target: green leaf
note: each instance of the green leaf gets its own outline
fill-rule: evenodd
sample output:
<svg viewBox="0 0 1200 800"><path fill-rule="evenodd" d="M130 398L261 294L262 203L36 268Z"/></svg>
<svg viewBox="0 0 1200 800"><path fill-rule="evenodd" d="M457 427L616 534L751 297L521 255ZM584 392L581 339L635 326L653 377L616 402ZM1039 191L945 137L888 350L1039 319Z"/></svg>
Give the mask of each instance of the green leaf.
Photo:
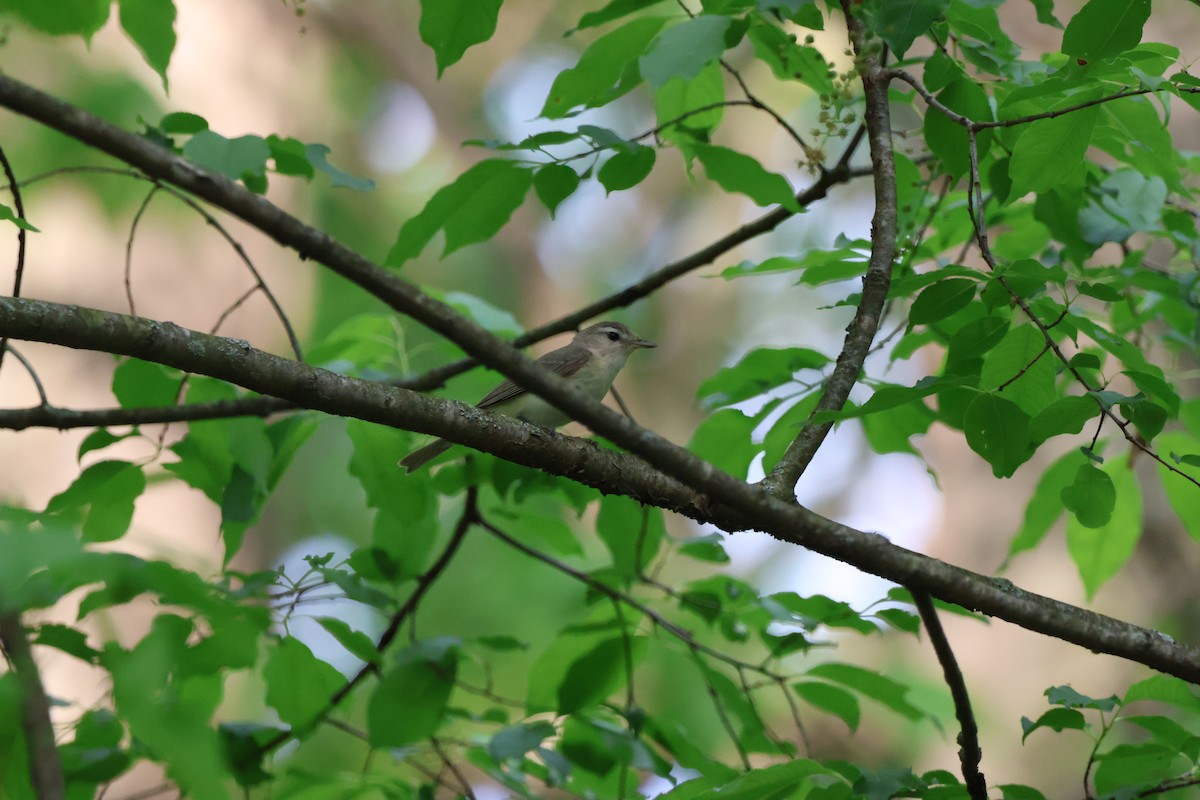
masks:
<svg viewBox="0 0 1200 800"><path fill-rule="evenodd" d="M720 786L696 794L689 786L689 781L666 793L659 795L660 800L784 800L795 795L803 780L815 775L837 775L833 770L809 759L794 759L785 763L750 770Z"/></svg>
<svg viewBox="0 0 1200 800"><path fill-rule="evenodd" d="M790 185L782 175L765 170L757 160L745 154L721 146L702 144L697 144L694 148L695 153L703 165L707 176L727 191L744 194L760 206L780 205L798 213L800 209Z"/></svg>
<svg viewBox="0 0 1200 800"><path fill-rule="evenodd" d="M896 629L905 632L918 635L921 627L921 621L919 616L910 612L895 608L886 608L875 612L875 616ZM955 608L956 613L970 613L959 607Z"/></svg>
<svg viewBox="0 0 1200 800"><path fill-rule="evenodd" d="M473 166L452 183L438 190L422 211L404 224L385 261L388 266L399 266L417 256L438 230L445 230L444 256L464 246L489 239L499 231L523 200L533 180L533 172L514 161L506 159L487 159Z"/></svg>
<svg viewBox="0 0 1200 800"><path fill-rule="evenodd" d="M1088 422L1096 417L1101 412L1093 397L1072 395L1059 398L1048 405L1032 419L1030 427L1030 438L1036 446L1056 435L1079 433Z"/></svg>
<svg viewBox="0 0 1200 800"><path fill-rule="evenodd" d="M1108 751L1099 755L1093 779L1098 796L1118 797L1119 790L1127 796L1135 796L1142 793L1135 790L1146 789L1158 785L1177 774L1175 764L1180 757L1179 750L1159 742L1146 742L1137 744L1118 744Z"/></svg>
<svg viewBox="0 0 1200 800"><path fill-rule="evenodd" d="M306 645L294 637L286 636L271 650L263 670L263 676L266 683L266 701L279 715L280 719L293 728L303 727L328 708L331 697L346 681L332 665L315 657Z"/></svg>
<svg viewBox="0 0 1200 800"><path fill-rule="evenodd" d="M1200 698L1191 684L1179 678L1156 673L1130 686L1122 701L1127 705L1136 701L1145 700L1166 703L1189 712L1200 712Z"/></svg>
<svg viewBox="0 0 1200 800"><path fill-rule="evenodd" d="M570 35L580 30L598 26L630 14L664 0L611 0L604 6L598 10L585 13L575 27L568 31L566 35Z"/></svg>
<svg viewBox="0 0 1200 800"><path fill-rule="evenodd" d="M181 375L178 370L165 367L161 365L134 358L127 358L114 371L112 383L113 394L123 408L148 407L168 407L174 405L180 392Z"/></svg>
<svg viewBox="0 0 1200 800"><path fill-rule="evenodd" d="M759 59L767 63L778 78L786 81L799 80L817 92L827 94L834 91L830 65L817 48L798 44L794 37L775 24L754 24L749 29L748 36Z"/></svg>
<svg viewBox="0 0 1200 800"><path fill-rule="evenodd" d="M110 12L111 0L61 0L51 3L41 0L6 0L0 4L0 9L13 11L34 29L53 35L80 35L87 41L106 23Z"/></svg>
<svg viewBox="0 0 1200 800"><path fill-rule="evenodd" d="M1080 524L1089 528L1097 528L1107 523L1111 518L1116 498L1115 489L1111 480L1106 473L1090 464L1085 464L1079 467L1073 483L1063 488L1061 495L1064 506L1073 513Z"/></svg>
<svg viewBox="0 0 1200 800"><path fill-rule="evenodd" d="M583 556L584 552L578 536L562 518L556 515L540 514L525 508L507 505L498 505L487 510L489 516L503 519L515 538L544 552L567 556Z"/></svg>
<svg viewBox="0 0 1200 800"><path fill-rule="evenodd" d="M1129 377L1140 390L1150 397L1158 401L1165 407L1172 418L1176 417L1180 414L1181 402L1180 397L1176 389L1160 374L1134 370L1127 370L1122 373Z"/></svg>
<svg viewBox="0 0 1200 800"><path fill-rule="evenodd" d="M832 628L850 629L863 634L874 634L878 630L874 623L865 619L846 602L834 600L824 595L816 595L802 597L794 592L777 592L762 599L763 604L777 620L792 623L800 623L807 631L813 631L822 625Z"/></svg>
<svg viewBox="0 0 1200 800"><path fill-rule="evenodd" d="M1069 685L1048 687L1044 693L1050 703L1068 708L1086 708L1109 712L1119 706L1119 699L1115 696L1095 698L1081 693Z"/></svg>
<svg viewBox="0 0 1200 800"><path fill-rule="evenodd" d="M31 224L24 218L18 217L12 208L0 202L0 220L11 222L21 229L32 232L41 232Z"/></svg>
<svg viewBox="0 0 1200 800"><path fill-rule="evenodd" d="M941 392L947 389L964 385L963 379L952 376L942 378L925 378L912 387L901 386L889 384L878 387L865 403L855 408L847 408L839 412L823 412L817 415L815 421L841 420L866 416L914 402L930 395Z"/></svg>
<svg viewBox="0 0 1200 800"><path fill-rule="evenodd" d="M434 50L439 79L446 68L459 61L467 49L476 44L489 40L495 32L502 0L421 0L421 12L419 31L422 41Z"/></svg>
<svg viewBox="0 0 1200 800"><path fill-rule="evenodd" d="M342 619L330 617L317 617L316 621L329 633L348 651L357 658L367 663L375 663L379 655L375 645L365 633L353 629Z"/></svg>
<svg viewBox="0 0 1200 800"><path fill-rule="evenodd" d="M1132 401L1121 403L1122 410L1130 421L1132 421L1141 437L1148 442L1154 439L1163 429L1167 420L1167 411L1160 406L1140 396Z"/></svg>
<svg viewBox="0 0 1200 800"><path fill-rule="evenodd" d="M332 165L327 158L330 148L323 144L313 143L305 145L304 152L309 162L315 169L324 173L331 178L331 185L335 188L344 187L359 191L372 191L375 187L375 182L370 179L353 176Z"/></svg>
<svg viewBox="0 0 1200 800"><path fill-rule="evenodd" d="M1195 541L1200 542L1200 491L1195 484L1164 466L1158 465L1158 472L1162 486L1168 502L1186 531ZM1165 452L1174 453L1191 451L1200 451L1200 442L1185 433L1173 431L1163 435L1156 442L1158 448ZM1191 466L1200 466L1200 462L1193 458ZM1195 474L1196 470L1185 470Z"/></svg>
<svg viewBox="0 0 1200 800"><path fill-rule="evenodd" d="M553 220L559 205L575 191L580 181L579 175L571 167L561 164L549 164L538 169L533 180L533 187L538 197L548 210Z"/></svg>
<svg viewBox="0 0 1200 800"><path fill-rule="evenodd" d="M597 177L608 193L634 187L649 175L655 163L656 155L654 148L639 145L635 145L631 150L618 152L611 156L599 170Z"/></svg>
<svg viewBox="0 0 1200 800"><path fill-rule="evenodd" d="M628 92L641 81L637 61L667 20L662 17L639 17L600 37L582 52L576 66L563 71L555 78L540 114L547 118L563 118L579 107L589 108L602 106Z"/></svg>
<svg viewBox="0 0 1200 800"><path fill-rule="evenodd" d="M829 358L817 351L806 348L758 348L747 353L735 366L722 369L702 384L697 391L697 398L704 400L704 406L709 408L735 404L758 396L793 381L795 373L808 369L821 369L829 363Z"/></svg>
<svg viewBox="0 0 1200 800"><path fill-rule="evenodd" d="M42 624L37 627L35 635L31 639L32 643L44 646L54 647L87 663L95 663L100 652L88 645L86 634L77 628L59 624Z"/></svg>
<svg viewBox="0 0 1200 800"><path fill-rule="evenodd" d="M0 526L0 552L4 552L4 558L0 560L0 606L6 609L25 610L51 606L68 591L96 579L88 570L89 554L83 554L78 537L64 526L43 524L42 528L34 527L32 518L27 521L13 525Z"/></svg>
<svg viewBox="0 0 1200 800"><path fill-rule="evenodd" d="M1145 716L1122 716L1121 721L1127 725L1131 724L1150 734L1153 740L1170 748L1176 752L1184 752L1188 745L1189 740L1195 743L1193 735L1183 726L1169 717L1149 715Z"/></svg>
<svg viewBox="0 0 1200 800"><path fill-rule="evenodd" d="M166 72L176 41L174 26L176 12L173 0L120 0L119 18L121 26L142 53L147 63L159 74L165 91L168 85Z"/></svg>
<svg viewBox="0 0 1200 800"><path fill-rule="evenodd" d="M642 76L656 89L663 86L673 78L690 79L696 77L704 66L720 57L726 49L726 33L732 21L729 17L717 15L700 15L672 26L662 31L639 60L639 68Z"/></svg>
<svg viewBox="0 0 1200 800"><path fill-rule="evenodd" d="M931 425L936 419L936 414L924 403L910 402L885 410L865 415L861 417L865 437L872 450L878 454L897 453L909 453L915 455L921 455L911 442L911 438L916 435L927 433Z"/></svg>
<svg viewBox="0 0 1200 800"><path fill-rule="evenodd" d="M814 667L807 672L808 676L830 681L850 688L869 698L881 703L893 711L910 720L921 720L926 714L905 699L909 689L902 684L877 672L849 664L834 662L828 662Z"/></svg>
<svg viewBox="0 0 1200 800"><path fill-rule="evenodd" d="M195 133L182 148L184 156L203 167L233 180L242 180L250 189L256 181L265 181L267 160L272 154L266 141L257 136L250 135L229 139L213 131L205 129Z"/></svg>
<svg viewBox="0 0 1200 800"><path fill-rule="evenodd" d="M368 719L371 745L378 747L399 747L423 740L434 734L446 718L450 696L455 685L458 665L458 652L456 648L424 648L419 644L401 653L397 667L386 670L378 686L369 700Z"/></svg>
<svg viewBox="0 0 1200 800"><path fill-rule="evenodd" d="M596 522L596 531L611 553L616 572L628 580L640 573L657 553L665 536L662 513L660 509L642 505L633 499L617 495L608 495L601 499L599 512Z"/></svg>
<svg viewBox="0 0 1200 800"><path fill-rule="evenodd" d="M719 531L706 535L690 538L679 547L678 551L680 555L707 562L720 564L729 563L730 559L723 545L725 537Z"/></svg>
<svg viewBox="0 0 1200 800"><path fill-rule="evenodd" d="M1053 0L1031 0L1036 10L1037 19L1039 23L1062 29L1062 25L1053 14Z"/></svg>
<svg viewBox="0 0 1200 800"><path fill-rule="evenodd" d="M923 35L934 21L942 15L950 4L950 0L906 0L900 3L893 0L867 0L857 11L867 23L871 31L883 39L898 57L903 57L916 38Z"/></svg>
<svg viewBox="0 0 1200 800"><path fill-rule="evenodd" d="M182 793L197 800L216 800L227 797L230 778L211 719L222 698L223 676L219 674L189 675L186 667L187 637L195 631L190 621L168 614L156 617L149 634L130 651L124 651L114 643L107 644L102 660L112 676L112 692L118 716L126 723L134 740L153 744L153 759L165 765L167 778L178 785Z"/></svg>
<svg viewBox="0 0 1200 800"><path fill-rule="evenodd" d="M1022 409L1030 417L1040 413L1058 398L1055 386L1056 358L1048 348L1044 337L1039 329L1030 323L1011 329L1004 337L985 357L980 373L979 386L984 389L993 389Z"/></svg>
<svg viewBox="0 0 1200 800"><path fill-rule="evenodd" d="M163 116L158 126L166 134L180 134L191 135L209 128L209 124L204 117L188 112L172 112Z"/></svg>
<svg viewBox="0 0 1200 800"><path fill-rule="evenodd" d="M487 744L488 754L498 761L523 758L525 754L535 749L546 739L556 735L557 731L552 723L543 720L529 723L521 723L504 728L497 732Z"/></svg>
<svg viewBox="0 0 1200 800"><path fill-rule="evenodd" d="M1003 340L1009 329L1010 321L1006 316L997 316L989 315L966 323L951 336L948 346L948 353L946 361L946 373L954 374L966 364L978 363L977 359L988 352ZM978 367L966 368L966 375L977 371Z"/></svg>
<svg viewBox="0 0 1200 800"><path fill-rule="evenodd" d="M571 714L596 705L625 685L627 676L631 674L644 654L647 642L645 636L634 636L631 632L627 640L621 636L605 639L571 663L564 676L557 693L557 709L559 714Z"/></svg>
<svg viewBox="0 0 1200 800"><path fill-rule="evenodd" d="M1168 192L1166 181L1156 175L1146 175L1134 170L1120 170L1105 177L1091 202L1080 214L1081 233L1087 242L1098 245L1109 241L1122 242L1138 231L1153 231L1159 227ZM1125 298L1120 288L1103 284L1085 283L1078 284L1081 292L1109 302L1118 302Z"/></svg>
<svg viewBox="0 0 1200 800"><path fill-rule="evenodd" d="M700 70L696 76L690 79L674 78L655 90L655 105L658 124L665 127L660 134L665 140L689 143L694 140L706 141L723 119L724 108L721 104L725 98L723 72L718 62L711 62Z"/></svg>
<svg viewBox="0 0 1200 800"><path fill-rule="evenodd" d="M273 134L266 139L275 168L276 172L285 175L297 176L311 180L315 174L315 169L308 156L307 147L302 141L292 137L283 138Z"/></svg>
<svg viewBox="0 0 1200 800"><path fill-rule="evenodd" d="M757 420L736 409L727 408L716 411L705 418L692 434L687 446L689 450L725 472L740 478L747 476L750 465L762 447L753 443L752 434L758 424Z"/></svg>
<svg viewBox="0 0 1200 800"><path fill-rule="evenodd" d="M76 509L87 508L82 530L84 541L94 542L111 541L123 536L131 523L135 501L146 488L145 475L138 465L122 461L103 461L92 465L83 471L69 487L48 502L44 513L57 514Z"/></svg>
<svg viewBox="0 0 1200 800"><path fill-rule="evenodd" d="M967 408L963 427L968 446L991 464L993 473L997 478L1010 477L1032 454L1029 431L1030 417L1014 403L990 393L980 393Z"/></svg>
<svg viewBox="0 0 1200 800"><path fill-rule="evenodd" d="M1127 456L1107 460L1103 467L1115 489L1114 510L1108 522L1098 527L1087 527L1075 517L1068 519L1067 530L1068 551L1078 570L1090 600L1101 585L1115 574L1131 556L1142 531L1142 500L1141 491Z"/></svg>
<svg viewBox="0 0 1200 800"><path fill-rule="evenodd" d="M62 759L63 772L69 783L104 783L112 780L126 771L133 761L129 753L121 749L121 743L125 736L125 728L115 715L107 709L85 712L75 727L73 742L58 745Z"/></svg>
<svg viewBox="0 0 1200 800"><path fill-rule="evenodd" d="M444 298L445 302L459 312L490 332L498 336L512 338L522 333L523 329L511 311L501 308L478 296L463 292L447 292Z"/></svg>
<svg viewBox="0 0 1200 800"><path fill-rule="evenodd" d="M1030 192L1043 192L1055 188L1079 185L1083 179L1086 152L1091 143L1092 135L1100 116L1100 108L1090 107L1047 119L1039 119L1027 125L1013 147L1009 170L1013 185L1009 195L1010 199L1019 198ZM1094 98L1072 97L1073 104Z"/></svg>
<svg viewBox="0 0 1200 800"><path fill-rule="evenodd" d="M941 159L950 175L957 177L967 174L970 166L968 130L938 110L931 108L926 111L924 126L927 143L935 155ZM990 121L993 117L987 95L980 85L963 74L952 81L937 95L937 99L948 108L974 121ZM993 137L992 130L984 129L976 133L977 156L981 161L988 152Z"/></svg>
<svg viewBox="0 0 1200 800"><path fill-rule="evenodd" d="M1085 63L1113 56L1134 48L1141 40L1143 28L1151 12L1151 0L1089 0L1083 7L1068 23L1063 35L1062 52Z"/></svg>
<svg viewBox="0 0 1200 800"><path fill-rule="evenodd" d="M912 325L929 324L942 320L961 310L972 302L979 282L966 278L947 278L929 286L920 293L914 301L909 313L909 321Z"/></svg>
<svg viewBox="0 0 1200 800"><path fill-rule="evenodd" d="M860 706L855 696L849 692L837 686L821 682L814 681L791 684L791 687L801 699L819 709L836 716L845 722L852 732L857 730L861 715Z"/></svg>
<svg viewBox="0 0 1200 800"><path fill-rule="evenodd" d="M346 430L353 447L349 470L363 488L369 506L378 510L372 533L372 544L385 552L396 563L397 577L415 574L422 568L438 531L437 496L426 475L415 480L412 475L402 481L397 479L397 462L411 449L412 433L356 420L347 420Z"/></svg>
<svg viewBox="0 0 1200 800"><path fill-rule="evenodd" d="M1069 729L1083 730L1087 727L1084 715L1078 710L1071 708L1052 708L1045 712L1035 722L1026 718L1022 718L1021 723L1023 732L1022 743L1032 733L1040 728L1048 728L1058 732Z"/></svg>

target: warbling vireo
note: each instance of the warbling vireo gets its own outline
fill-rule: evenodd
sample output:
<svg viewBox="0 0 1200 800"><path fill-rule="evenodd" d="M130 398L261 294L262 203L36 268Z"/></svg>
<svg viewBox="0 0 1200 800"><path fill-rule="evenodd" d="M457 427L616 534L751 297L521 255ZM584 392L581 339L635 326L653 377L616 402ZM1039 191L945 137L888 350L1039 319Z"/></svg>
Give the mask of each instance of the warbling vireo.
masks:
<svg viewBox="0 0 1200 800"><path fill-rule="evenodd" d="M597 401L603 399L630 354L636 349L656 347L654 343L638 337L624 324L617 322L601 322L579 331L570 343L537 359L539 365L565 378L581 392ZM519 418L530 423L546 427L558 427L569 421L568 415L507 379L480 401L476 407ZM444 439L440 439L416 450L398 462L408 472L412 472L450 448L454 444Z"/></svg>

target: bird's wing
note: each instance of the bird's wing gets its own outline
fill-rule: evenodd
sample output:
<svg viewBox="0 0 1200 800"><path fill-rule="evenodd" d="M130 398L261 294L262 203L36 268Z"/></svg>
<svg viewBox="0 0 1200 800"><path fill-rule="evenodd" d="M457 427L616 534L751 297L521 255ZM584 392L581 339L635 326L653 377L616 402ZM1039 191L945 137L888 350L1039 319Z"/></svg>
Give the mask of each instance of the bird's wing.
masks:
<svg viewBox="0 0 1200 800"><path fill-rule="evenodd" d="M587 362L591 355L585 348L569 345L544 355L536 361L539 365L563 377L568 377L576 372ZM488 408L505 402L525 393L525 389L510 380L506 380L494 389L476 405L480 408Z"/></svg>

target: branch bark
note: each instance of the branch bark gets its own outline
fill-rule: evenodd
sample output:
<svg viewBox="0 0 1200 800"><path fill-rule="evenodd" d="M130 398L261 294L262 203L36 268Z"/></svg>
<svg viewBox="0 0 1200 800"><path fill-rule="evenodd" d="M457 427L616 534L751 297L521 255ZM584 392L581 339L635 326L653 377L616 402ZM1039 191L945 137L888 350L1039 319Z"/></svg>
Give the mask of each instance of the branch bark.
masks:
<svg viewBox="0 0 1200 800"><path fill-rule="evenodd" d="M816 414L842 410L859 378L875 337L885 307L896 250L897 226L897 200L888 97L889 76L882 68L880 51L866 46L867 34L861 23L851 14L848 1L843 0L843 8L855 54L859 60L866 101L865 121L874 176L875 209L872 224L872 249L857 310L850 324L834 369L825 383L821 397L804 427L762 482L763 490L780 497L793 498L795 486L833 426L833 422L815 422Z"/></svg>
<svg viewBox="0 0 1200 800"><path fill-rule="evenodd" d="M0 643L8 657L21 689L21 715L29 765L29 774L36 797L40 800L60 800L65 797L65 781L54 735L48 702L35 660L19 614L12 611L2 611L0 615Z"/></svg>
<svg viewBox="0 0 1200 800"><path fill-rule="evenodd" d="M331 373L256 350L243 342L186 330L177 326L110 313L19 298L0 298L0 336L129 355L226 380L315 410L438 435L512 461L569 478L606 492L621 494L731 531L760 530L787 542L811 549L893 582L1095 651L1120 656L1200 685L1200 649L1183 645L1160 633L1022 590L1005 580L986 577L889 543L884 536L847 527L736 479L607 410L627 438L650 441L652 454L665 447L679 452L675 460L662 459L669 468L683 463L686 481L633 456L607 450L587 440L565 436L455 402Z"/></svg>

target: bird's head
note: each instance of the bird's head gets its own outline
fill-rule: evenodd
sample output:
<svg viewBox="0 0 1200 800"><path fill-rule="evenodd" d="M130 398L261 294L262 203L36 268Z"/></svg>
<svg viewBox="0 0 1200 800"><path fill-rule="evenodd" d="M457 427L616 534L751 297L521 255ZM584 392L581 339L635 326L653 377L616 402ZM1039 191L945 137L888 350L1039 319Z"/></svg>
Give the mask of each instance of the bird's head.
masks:
<svg viewBox="0 0 1200 800"><path fill-rule="evenodd" d="M637 349L657 347L654 343L636 336L627 326L619 322L608 321L595 324L583 329L577 333L573 343L584 346L592 353L599 356L626 355Z"/></svg>

